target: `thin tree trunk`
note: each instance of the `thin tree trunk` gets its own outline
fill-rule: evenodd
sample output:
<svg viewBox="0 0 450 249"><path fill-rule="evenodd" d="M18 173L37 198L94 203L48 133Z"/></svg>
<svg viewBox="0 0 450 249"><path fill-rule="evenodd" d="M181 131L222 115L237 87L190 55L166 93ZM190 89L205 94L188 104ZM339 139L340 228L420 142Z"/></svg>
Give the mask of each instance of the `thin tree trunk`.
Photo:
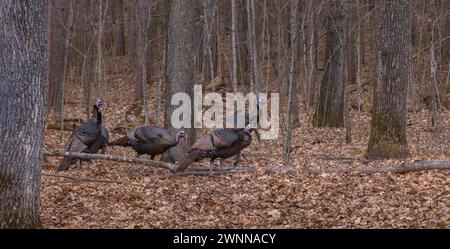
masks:
<svg viewBox="0 0 450 249"><path fill-rule="evenodd" d="M92 90L92 83L94 79L95 59L94 61L95 49L95 44L94 29L92 26L90 21L93 15L94 11L93 5L93 1L89 0L82 0L79 5L80 11L83 14L79 23L78 31L82 34L81 41L82 43L80 51L81 51L81 59L80 63L81 79L83 90L83 99L85 111L86 119L89 119L91 116L92 104L91 106Z"/></svg>
<svg viewBox="0 0 450 249"><path fill-rule="evenodd" d="M232 80L233 93L237 93L237 43L236 39L237 33L237 27L236 22L237 24L236 5L236 0L231 0L231 18L232 28L231 32L232 38Z"/></svg>
<svg viewBox="0 0 450 249"><path fill-rule="evenodd" d="M350 84L356 80L351 78L355 76L354 69L355 71L354 54L355 36L353 31L353 27L356 22L356 9L350 0L346 0L344 3L347 14L346 15L346 23L343 34L345 34L343 46L347 49L344 55L344 92L344 116L345 138L346 144L350 144L352 141L352 128L349 104L350 100L350 94L349 90Z"/></svg>
<svg viewBox="0 0 450 249"><path fill-rule="evenodd" d="M355 27L358 21L358 5L356 1L350 0L345 0L345 8L346 16L345 27L347 31L346 34L347 41L345 50L347 54L347 62L348 84L354 84L356 81L356 70L357 65L356 62L355 50L356 40L356 33L352 27Z"/></svg>
<svg viewBox="0 0 450 249"><path fill-rule="evenodd" d="M295 118L293 115L295 115L294 109L296 104L297 90L296 92L297 87L296 72L297 65L298 47L297 39L298 35L298 16L299 0L290 0L290 21L289 25L290 37L290 46L289 50L291 51L289 58L289 69L288 86L289 84L288 93L288 106L286 114L285 126L286 128L285 132L284 151L283 157L285 161L289 161L291 150L292 129Z"/></svg>
<svg viewBox="0 0 450 249"><path fill-rule="evenodd" d="M277 79L278 77L279 90L280 94L286 96L288 93L287 79L286 74L287 70L286 55L287 57L286 40L286 36L285 32L286 24L285 19L286 13L285 0L277 0L277 19L278 47L277 45L278 57L277 55L278 64L277 68L278 72ZM284 101L283 105L287 102ZM282 100L283 101L284 97Z"/></svg>
<svg viewBox="0 0 450 249"><path fill-rule="evenodd" d="M49 71L48 70L49 90L48 101L49 109L54 109L56 118L61 118L62 114L64 84L66 63L61 63L62 60L64 62L68 56L67 51L65 48L67 39L69 35L69 31L67 28L70 4L71 0L48 0L48 9L49 13L48 17L49 37L48 48L49 46L49 59L48 63Z"/></svg>
<svg viewBox="0 0 450 249"><path fill-rule="evenodd" d="M409 154L406 135L406 106L408 81L410 80L411 50L411 25L412 1L404 0L392 1L384 0L379 2L378 7L378 22L379 30L377 38L378 44L377 58L378 62L377 73L377 80L375 84L373 111L372 116L370 137L368 147L368 157L371 159L406 158Z"/></svg>
<svg viewBox="0 0 450 249"><path fill-rule="evenodd" d="M95 65L96 73L95 75L96 89L99 97L102 98L104 93L105 92L103 88L105 87L104 80L104 57L103 52L104 54L102 43L104 32L105 22L108 5L109 1L98 1L98 16L97 29L96 58L96 67Z"/></svg>
<svg viewBox="0 0 450 249"><path fill-rule="evenodd" d="M259 64L259 58L257 46L256 29L256 16L255 11L256 13L255 7L254 0L247 0L250 1L251 9L251 43L252 55L253 71L254 77L253 75L254 83L254 88L252 91L256 93L260 93L261 75Z"/></svg>
<svg viewBox="0 0 450 249"><path fill-rule="evenodd" d="M215 59L216 57L213 56L213 39L213 35L216 18L216 10L217 0L203 0L204 18L204 46L203 53L204 55L202 71L205 72L206 66L208 64L209 72L209 77L204 77L205 83L212 84L212 91L215 92L215 70L216 72L215 64L216 66Z"/></svg>
<svg viewBox="0 0 450 249"><path fill-rule="evenodd" d="M47 9L46 2L38 0L30 1L18 1L0 0L0 74L2 78L0 82L0 193L0 229L7 228L41 228L40 213L41 165L43 157L44 127L46 113L47 91Z"/></svg>
<svg viewBox="0 0 450 249"><path fill-rule="evenodd" d="M437 20L436 19L433 23L432 27L431 36L430 58L430 67L431 73L430 71L431 79L431 104L432 116L431 123L433 128L437 128L439 120L438 105L439 107L438 98L438 94L437 69L437 65L435 53L435 49L434 45L435 41L434 36L435 38L435 25Z"/></svg>
<svg viewBox="0 0 450 249"><path fill-rule="evenodd" d="M146 0L137 0L136 8L135 12L136 16L135 18L136 22L137 37L136 48L136 62L137 60L135 71L136 75L135 92L135 101L143 100L142 101L144 116L144 122L147 126L149 124L148 111L148 107L147 84L150 73L148 70L149 68L150 57L149 38L149 33L151 21L151 3Z"/></svg>
<svg viewBox="0 0 450 249"><path fill-rule="evenodd" d="M246 3L247 26L248 27L247 32L247 46L249 53L248 61L249 69L249 75L250 91L254 91L255 77L254 79L255 73L255 68L253 62L255 60L253 52L254 52L253 48L252 31L253 25L252 27L251 6L251 1L253 0L247 0Z"/></svg>
<svg viewBox="0 0 450 249"><path fill-rule="evenodd" d="M68 19L66 29L66 33L67 33L64 46L64 53L65 55L63 61L63 80L61 84L61 89L60 102L59 100L60 107L58 108L60 111L60 117L59 119L61 123L61 129L60 142L64 141L63 140L64 122L64 117L65 115L64 110L65 88L67 77L69 70L69 50L71 42L72 32L74 20L74 3L75 2L71 1L69 2Z"/></svg>
<svg viewBox="0 0 450 249"><path fill-rule="evenodd" d="M307 21L305 19L305 40L306 46L305 50L306 68L306 86L305 97L306 109L309 110L314 104L316 94L317 82L317 64L316 66L317 58L317 42L316 33L317 35L316 26L316 8L317 10L316 0L306 0L306 9L305 7Z"/></svg>
<svg viewBox="0 0 450 249"><path fill-rule="evenodd" d="M121 56L125 55L125 45L124 24L124 6L123 0L113 0L115 17L114 21L115 25L114 26L115 50L115 54Z"/></svg>
<svg viewBox="0 0 450 249"><path fill-rule="evenodd" d="M358 111L361 111L362 99L362 81L363 77L362 60L362 44L361 40L362 36L361 30L361 23L364 20L357 22L356 41L357 65L356 75L357 91L357 97ZM361 14L360 7L360 0L357 0L357 19L360 20L362 16Z"/></svg>

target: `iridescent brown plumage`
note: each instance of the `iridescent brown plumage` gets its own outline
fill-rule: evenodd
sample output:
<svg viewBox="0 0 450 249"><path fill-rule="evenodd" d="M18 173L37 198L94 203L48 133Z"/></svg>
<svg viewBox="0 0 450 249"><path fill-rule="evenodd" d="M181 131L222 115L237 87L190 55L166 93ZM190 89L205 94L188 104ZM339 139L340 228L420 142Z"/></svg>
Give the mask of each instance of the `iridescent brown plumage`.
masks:
<svg viewBox="0 0 450 249"><path fill-rule="evenodd" d="M104 150L108 142L108 132L106 128L102 126L102 117L101 108L103 105L103 101L98 99L93 107L92 118L79 127L74 131L67 147L67 151L71 152L92 153L90 154L96 153L100 150ZM78 158L69 156L65 156L63 160L59 166L58 171L64 171L69 169L72 164L79 160Z"/></svg>
<svg viewBox="0 0 450 249"><path fill-rule="evenodd" d="M162 154L166 151L175 146L185 137L185 131L179 131L175 136L171 136L167 130L161 127L153 126L142 126L138 127L127 134L127 136L122 137L117 140L113 142L109 143L109 146L117 146L130 147L136 151L138 156L145 154L151 155L151 159L154 159L156 155Z"/></svg>
<svg viewBox="0 0 450 249"><path fill-rule="evenodd" d="M238 154L252 142L251 132L254 130L251 125L247 125L247 127L240 131L236 131L229 129L219 129L214 131L208 135L201 138L194 144L186 157L178 166L175 171L178 172L185 170L189 165L196 161L199 161L206 158L210 158L210 165L212 171L212 165L215 159L220 158L222 167L223 160Z"/></svg>

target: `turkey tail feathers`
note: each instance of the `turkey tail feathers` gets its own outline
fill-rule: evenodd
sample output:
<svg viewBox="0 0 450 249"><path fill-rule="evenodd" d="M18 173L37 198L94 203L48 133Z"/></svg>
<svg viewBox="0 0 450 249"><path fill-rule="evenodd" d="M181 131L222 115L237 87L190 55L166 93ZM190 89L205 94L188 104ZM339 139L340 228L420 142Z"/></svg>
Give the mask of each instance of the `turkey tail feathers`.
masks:
<svg viewBox="0 0 450 249"><path fill-rule="evenodd" d="M197 156L195 152L190 152L182 162L176 167L175 172L179 172L183 171L191 164L197 159Z"/></svg>

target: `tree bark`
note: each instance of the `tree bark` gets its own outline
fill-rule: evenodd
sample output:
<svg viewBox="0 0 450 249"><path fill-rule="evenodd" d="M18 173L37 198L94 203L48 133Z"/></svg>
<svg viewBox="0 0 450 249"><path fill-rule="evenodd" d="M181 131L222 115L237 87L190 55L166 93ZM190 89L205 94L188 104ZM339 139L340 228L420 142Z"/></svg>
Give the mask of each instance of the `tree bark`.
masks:
<svg viewBox="0 0 450 249"><path fill-rule="evenodd" d="M356 80L357 65L356 56L356 33L357 29L356 27L358 20L358 5L356 1L349 0L345 0L345 10L346 14L345 23L347 32L346 33L347 40L345 49L347 58L347 66L348 80L347 84L355 84Z"/></svg>
<svg viewBox="0 0 450 249"><path fill-rule="evenodd" d="M81 34L80 41L81 39L80 54L80 63L79 61L81 79L83 90L83 103L85 110L85 114L86 120L90 118L92 114L91 112L92 110L91 100L92 96L92 83L94 80L94 76L95 62L94 57L95 53L94 40L94 29L92 26L90 21L94 14L93 2L90 0L80 0L77 7L79 10L80 16L76 16L81 19L77 22L76 22L79 27L76 28Z"/></svg>
<svg viewBox="0 0 450 249"><path fill-rule="evenodd" d="M49 86L48 103L49 107L55 110L56 117L60 117L62 112L63 100L62 96L63 94L66 67L65 63L61 63L69 56L66 49L66 39L68 39L69 32L68 27L68 21L70 0L48 0L48 9L49 13L48 18L48 27L49 31L48 44L49 53L48 60L48 80Z"/></svg>
<svg viewBox="0 0 450 249"><path fill-rule="evenodd" d="M237 23L236 4L236 0L231 0L231 32L232 40L231 44L232 48L232 77L231 77L233 92L237 94L237 39L236 41L237 33Z"/></svg>
<svg viewBox="0 0 450 249"><path fill-rule="evenodd" d="M378 23L379 29L377 37L378 44L377 53L378 66L377 69L377 80L375 84L373 111L372 116L370 137L368 147L368 158L375 159L404 158L409 155L406 134L407 88L410 78L411 52L411 24L412 2L405 0L392 1L384 0L379 2L378 17Z"/></svg>
<svg viewBox="0 0 450 249"><path fill-rule="evenodd" d="M297 113L294 109L297 104L297 81L296 76L298 56L298 44L297 40L298 34L298 18L299 0L289 0L290 15L289 30L290 34L289 61L288 91L288 103L285 121L286 125L284 145L284 152L283 157L285 161L289 161L291 150L291 145L292 131L293 125L299 117L296 118Z"/></svg>
<svg viewBox="0 0 450 249"><path fill-rule="evenodd" d="M316 18L317 0L306 0L306 5L305 36L306 49L305 53L306 65L306 88L305 97L306 109L309 110L314 104L316 96L317 80L317 43Z"/></svg>
<svg viewBox="0 0 450 249"><path fill-rule="evenodd" d="M172 114L177 107L171 105L172 96L177 93L187 93L193 101L193 87L195 83L195 69L196 41L197 43L195 28L195 1L191 0L184 0L182 1L174 0L170 2L169 10L170 9L169 17L167 43L166 79L165 104L165 125L171 134L174 134L178 131L172 126L171 119ZM193 115L191 115L191 128L186 129L187 133L187 138L177 146L169 150L169 157L178 160L185 155L193 143L195 138Z"/></svg>
<svg viewBox="0 0 450 249"><path fill-rule="evenodd" d="M0 7L0 144L0 228L41 228L40 214L41 163L43 156L44 124L46 113L47 91L47 9L46 2L38 0L28 1L18 1L0 0Z"/></svg>
<svg viewBox="0 0 450 249"><path fill-rule="evenodd" d="M115 54L121 56L125 55L125 45L124 24L124 5L123 0L113 0L114 14L114 27L115 49Z"/></svg>
<svg viewBox="0 0 450 249"><path fill-rule="evenodd" d="M147 104L148 100L147 94L147 84L151 75L150 66L151 57L150 52L151 51L149 42L150 35L151 11L150 2L146 0L137 0L135 7L136 8L135 12L136 16L135 18L136 22L137 37L136 46L136 57L135 72L136 76L135 91L135 101L142 100L144 115L144 120L146 125L150 124L149 123L148 114L148 108Z"/></svg>
<svg viewBox="0 0 450 249"><path fill-rule="evenodd" d="M343 63L344 57L343 41L344 15L343 4L341 0L333 0L328 3L329 13L327 24L327 36L325 58L325 70L320 89L317 107L313 119L313 125L317 127L344 127L344 121L344 67Z"/></svg>

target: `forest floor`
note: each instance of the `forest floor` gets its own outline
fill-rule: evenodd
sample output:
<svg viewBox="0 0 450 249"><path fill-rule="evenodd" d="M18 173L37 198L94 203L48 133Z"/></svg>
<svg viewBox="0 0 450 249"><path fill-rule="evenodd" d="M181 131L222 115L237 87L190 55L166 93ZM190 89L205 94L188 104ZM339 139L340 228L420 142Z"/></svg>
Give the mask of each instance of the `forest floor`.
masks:
<svg viewBox="0 0 450 249"><path fill-rule="evenodd" d="M178 176L167 171L140 165L94 160L89 167L85 162L83 170L76 164L67 172L57 174L80 178L107 179L118 183L85 182L44 175L42 181L41 213L44 226L48 228L450 228L450 171L426 171L402 174L378 173L370 175L364 174L267 174L260 172L205 176ZM269 166L306 168L311 167L356 167L364 165L375 167L398 165L403 161L391 160L375 161L363 164L370 128L370 113L352 111L352 135L353 143L345 145L345 129L312 128L306 113L301 114L299 127L293 133L293 149L291 163L284 163L282 159L283 139L256 141L244 151L244 158L239 165L256 167ZM406 161L441 159L450 159L450 111L446 110L442 113L442 127L438 132L430 129L430 111L423 110L415 113L409 112L407 133L411 157ZM132 93L122 82L111 82L104 95L108 104L103 112L105 126L111 130L118 123L124 120L126 109L131 105ZM48 151L63 150L70 136L70 131L64 132L62 142L59 130L47 130L45 144ZM67 99L77 100L66 104L67 117L84 117L81 106L81 90L71 89ZM43 169L43 174L56 174L56 168L61 158L48 158L48 164ZM108 148L108 154L134 157L135 153L130 148ZM110 141L119 138L119 134L110 133ZM150 106L155 106L155 100L151 99ZM197 163L207 166L207 162Z"/></svg>

